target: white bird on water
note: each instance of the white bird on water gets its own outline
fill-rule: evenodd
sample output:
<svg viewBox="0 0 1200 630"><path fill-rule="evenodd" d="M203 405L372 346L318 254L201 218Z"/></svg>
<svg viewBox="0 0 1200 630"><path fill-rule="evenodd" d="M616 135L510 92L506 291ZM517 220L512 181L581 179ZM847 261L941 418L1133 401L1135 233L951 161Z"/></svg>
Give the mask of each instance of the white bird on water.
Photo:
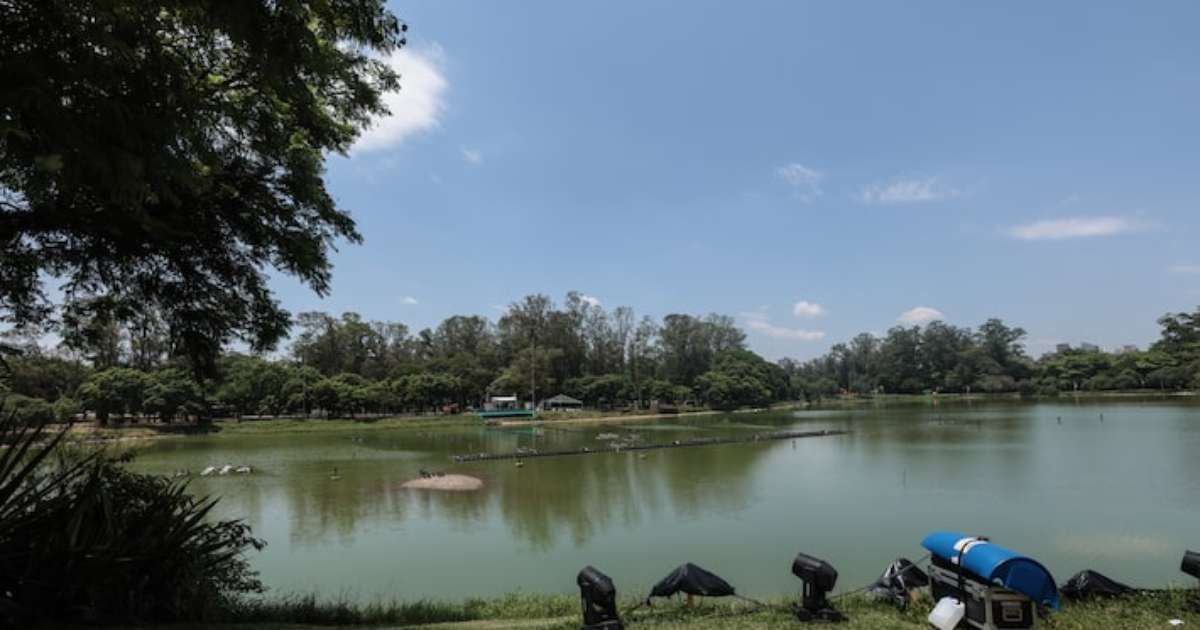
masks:
<svg viewBox="0 0 1200 630"><path fill-rule="evenodd" d="M226 464L220 468L218 474L223 476L228 474L233 471L233 466L230 464Z"/></svg>
<svg viewBox="0 0 1200 630"><path fill-rule="evenodd" d="M215 466L208 466L201 471L200 476L208 476L212 474L217 470Z"/></svg>
<svg viewBox="0 0 1200 630"><path fill-rule="evenodd" d="M241 474L250 474L252 471L252 467L247 465L237 467L234 472Z"/></svg>

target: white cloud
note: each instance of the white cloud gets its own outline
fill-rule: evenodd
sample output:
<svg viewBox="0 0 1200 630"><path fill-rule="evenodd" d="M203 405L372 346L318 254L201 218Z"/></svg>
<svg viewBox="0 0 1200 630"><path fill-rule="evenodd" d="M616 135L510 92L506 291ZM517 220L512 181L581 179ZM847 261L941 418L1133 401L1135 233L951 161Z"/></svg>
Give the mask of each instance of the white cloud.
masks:
<svg viewBox="0 0 1200 630"><path fill-rule="evenodd" d="M580 296L579 300L593 307L601 307L601 301L596 297L584 294Z"/></svg>
<svg viewBox="0 0 1200 630"><path fill-rule="evenodd" d="M463 158L468 163L477 165L483 163L483 154L477 149L462 148L461 151Z"/></svg>
<svg viewBox="0 0 1200 630"><path fill-rule="evenodd" d="M819 304L802 300L795 303L792 310L794 316L798 318L811 317L817 317L825 314L825 308Z"/></svg>
<svg viewBox="0 0 1200 630"><path fill-rule="evenodd" d="M1074 217L1039 221L1012 227L1009 231L1009 235L1022 240L1060 240L1081 237L1109 236L1129 231L1135 227L1133 223L1121 217L1100 216L1096 217Z"/></svg>
<svg viewBox="0 0 1200 630"><path fill-rule="evenodd" d="M824 178L824 174L798 163L790 163L776 168L776 175L791 186L795 194L802 202L809 203L823 194L820 183Z"/></svg>
<svg viewBox="0 0 1200 630"><path fill-rule="evenodd" d="M919 325L938 320L944 319L944 314L935 308L924 306L918 306L903 313L898 317L898 321L906 324L915 325Z"/></svg>
<svg viewBox="0 0 1200 630"><path fill-rule="evenodd" d="M1185 274L1200 274L1200 265L1196 264L1177 264L1179 265L1174 265L1168 268L1168 271L1172 273Z"/></svg>
<svg viewBox="0 0 1200 630"><path fill-rule="evenodd" d="M797 328L789 328L774 325L763 319L749 319L747 322L747 327L755 331L774 338L793 339L806 341L821 340L826 334L822 331L815 331Z"/></svg>
<svg viewBox="0 0 1200 630"><path fill-rule="evenodd" d="M352 148L351 152L365 152L385 149L398 145L411 135L437 126L443 109L443 94L448 84L439 67L443 54L440 47L436 46L420 52L408 47L393 52L384 62L400 76L400 90L385 94L382 99L391 113L373 121L371 126L360 136Z"/></svg>
<svg viewBox="0 0 1200 630"><path fill-rule="evenodd" d="M858 194L858 198L862 203L886 205L924 203L958 196L962 193L955 189L940 185L937 176L927 178L898 178L883 182L875 182L864 187Z"/></svg>
<svg viewBox="0 0 1200 630"><path fill-rule="evenodd" d="M404 296L401 301L404 305L416 305L420 303L415 297L411 296Z"/></svg>

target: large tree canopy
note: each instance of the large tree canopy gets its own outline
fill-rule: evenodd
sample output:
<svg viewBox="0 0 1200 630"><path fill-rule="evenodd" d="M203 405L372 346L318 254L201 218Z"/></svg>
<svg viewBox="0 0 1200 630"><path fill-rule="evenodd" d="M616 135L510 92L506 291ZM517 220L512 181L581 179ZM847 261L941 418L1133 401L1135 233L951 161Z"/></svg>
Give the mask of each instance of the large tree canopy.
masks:
<svg viewBox="0 0 1200 630"><path fill-rule="evenodd" d="M225 343L237 337L257 348L269 348L286 333L290 315L272 298L264 273L271 267L298 277L320 294L327 291L330 275L328 252L338 239L361 240L350 217L327 193L322 178L326 152L345 152L373 116L385 113L381 93L397 88L399 78L378 58L404 45L404 26L377 0L321 0L278 2L271 0L0 0L0 203L0 319L16 326L53 322L43 282L61 282L65 298L118 319L131 319L146 308L157 308L180 349L207 364Z"/></svg>

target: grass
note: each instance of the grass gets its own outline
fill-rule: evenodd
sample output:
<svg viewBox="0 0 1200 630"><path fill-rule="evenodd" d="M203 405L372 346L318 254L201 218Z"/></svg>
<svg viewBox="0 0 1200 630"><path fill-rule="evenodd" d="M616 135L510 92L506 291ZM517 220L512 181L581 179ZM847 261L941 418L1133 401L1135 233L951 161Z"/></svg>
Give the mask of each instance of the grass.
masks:
<svg viewBox="0 0 1200 630"><path fill-rule="evenodd" d="M71 436L84 440L109 441L151 439L180 435L210 434L227 435L266 435L279 434L353 431L358 432L395 429L424 429L459 426L468 426L478 424L479 420L473 413L447 416L404 416L364 419L332 419L315 418L308 419L286 418L238 421L231 419L218 420L209 425L177 424L167 425L146 423L117 425L101 427L93 423L82 423L72 427Z"/></svg>
<svg viewBox="0 0 1200 630"><path fill-rule="evenodd" d="M234 624L296 624L305 626L405 626L485 620L518 619L536 620L561 617L575 613L578 608L578 599L572 596L514 593L494 598L472 598L459 602L428 600L405 602L397 600L356 603L346 598L323 600L314 595L293 596L274 600L243 600L232 605L221 615L226 622Z"/></svg>
<svg viewBox="0 0 1200 630"><path fill-rule="evenodd" d="M540 628L550 630L573 630L579 627L579 599L568 595L512 594L490 599L469 599L458 603L431 601L355 604L345 600L322 601L310 595L273 601L244 603L228 611L225 622L174 626L178 630L233 630L239 628L271 628L279 630L298 630L325 627L398 627L427 626L447 629ZM1041 621L1040 627L1052 630L1082 630L1111 629L1132 630L1168 628L1168 619L1183 619L1185 628L1200 626L1200 613L1188 608L1194 604L1196 595L1193 591L1170 590L1146 593L1115 600L1068 604ZM691 609L672 600L622 614L627 626L674 630L739 630L801 627L790 612L788 600L770 600L764 608L757 608L743 601L701 600ZM924 595L905 611L857 595L836 600L834 605L848 617L848 622L828 627L843 630L927 630L926 616L934 604ZM621 610L627 611L637 603L628 597L622 601Z"/></svg>

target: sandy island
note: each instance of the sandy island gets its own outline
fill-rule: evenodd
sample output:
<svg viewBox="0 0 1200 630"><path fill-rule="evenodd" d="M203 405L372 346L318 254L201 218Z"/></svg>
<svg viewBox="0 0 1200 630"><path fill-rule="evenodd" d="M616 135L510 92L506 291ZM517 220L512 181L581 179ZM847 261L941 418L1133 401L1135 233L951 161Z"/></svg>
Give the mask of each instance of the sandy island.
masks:
<svg viewBox="0 0 1200 630"><path fill-rule="evenodd" d="M483 485L482 480L472 476L457 474L447 474L442 476L412 479L402 484L404 488L450 491L472 491L480 489Z"/></svg>

